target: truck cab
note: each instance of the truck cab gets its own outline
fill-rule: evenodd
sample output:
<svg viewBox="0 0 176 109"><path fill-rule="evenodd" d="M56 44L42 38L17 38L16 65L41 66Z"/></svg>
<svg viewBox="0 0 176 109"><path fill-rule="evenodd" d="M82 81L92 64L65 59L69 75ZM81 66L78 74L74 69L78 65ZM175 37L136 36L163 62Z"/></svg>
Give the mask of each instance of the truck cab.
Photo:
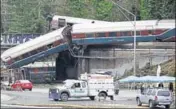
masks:
<svg viewBox="0 0 176 109"><path fill-rule="evenodd" d="M88 91L87 87L88 89L87 84L85 81L78 81L76 82L72 85L70 89L68 89L70 92L72 97L81 97L88 96Z"/></svg>
<svg viewBox="0 0 176 109"><path fill-rule="evenodd" d="M65 101L69 100L68 99L68 98L73 97L80 97L87 96L87 83L85 81L75 80L66 80L63 85L59 87L51 88L49 90L49 98L54 99L56 101L60 100Z"/></svg>

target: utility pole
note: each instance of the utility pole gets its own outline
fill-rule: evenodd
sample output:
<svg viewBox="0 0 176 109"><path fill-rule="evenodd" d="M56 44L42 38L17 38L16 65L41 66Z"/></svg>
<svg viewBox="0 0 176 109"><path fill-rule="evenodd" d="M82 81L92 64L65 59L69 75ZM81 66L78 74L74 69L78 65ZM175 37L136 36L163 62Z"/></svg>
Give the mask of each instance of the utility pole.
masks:
<svg viewBox="0 0 176 109"><path fill-rule="evenodd" d="M118 4L116 3L112 0L111 0L113 4L114 4L120 8L121 9L132 15L134 18L134 22L132 22L132 23L134 27L134 43L133 41L134 45L134 56L133 54L134 58L134 64L133 73L135 77L136 73L136 15L131 12L128 10L124 8ZM130 20L124 13L120 10L121 13L129 20Z"/></svg>

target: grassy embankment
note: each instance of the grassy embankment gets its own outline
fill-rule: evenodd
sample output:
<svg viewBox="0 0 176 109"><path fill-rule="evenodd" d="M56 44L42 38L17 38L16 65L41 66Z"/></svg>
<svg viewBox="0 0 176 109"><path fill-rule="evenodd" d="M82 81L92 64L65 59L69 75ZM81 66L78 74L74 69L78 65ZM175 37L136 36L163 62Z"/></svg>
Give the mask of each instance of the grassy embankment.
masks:
<svg viewBox="0 0 176 109"><path fill-rule="evenodd" d="M161 73L160 75L175 76L176 76L175 73L176 75L176 70L175 66L176 67L175 63L175 59L171 59L167 61L160 64L161 68ZM138 76L142 76L151 75L156 76L156 72L157 72L158 65L149 65L149 63L147 63L146 66L140 69L137 69L136 74ZM125 72L123 77L125 77L133 74L133 69L130 70L126 72Z"/></svg>

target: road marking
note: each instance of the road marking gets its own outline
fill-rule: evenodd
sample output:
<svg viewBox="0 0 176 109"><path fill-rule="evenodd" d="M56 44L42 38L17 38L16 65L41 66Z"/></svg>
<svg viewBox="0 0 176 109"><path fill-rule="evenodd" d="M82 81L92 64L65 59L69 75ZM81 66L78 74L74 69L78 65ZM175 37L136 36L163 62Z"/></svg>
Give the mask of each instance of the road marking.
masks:
<svg viewBox="0 0 176 109"><path fill-rule="evenodd" d="M46 109L51 108L63 108L61 107L44 107L34 106L30 106L18 105L13 105L5 104L1 104L1 107L9 107L7 108L11 107L24 108L48 108Z"/></svg>
<svg viewBox="0 0 176 109"><path fill-rule="evenodd" d="M40 105L32 105L28 104L30 105L19 104L15 104L13 105L23 106L27 106L40 107L40 108L45 107L50 107L51 108L56 107L54 108L59 107L65 107L69 108L67 107L72 108L147 108L145 107L141 107L133 105L118 104L108 104L94 105L95 106L91 105L93 106L88 105L90 106L86 105L88 106L84 105L79 105L65 104L52 104L44 105L46 104Z"/></svg>

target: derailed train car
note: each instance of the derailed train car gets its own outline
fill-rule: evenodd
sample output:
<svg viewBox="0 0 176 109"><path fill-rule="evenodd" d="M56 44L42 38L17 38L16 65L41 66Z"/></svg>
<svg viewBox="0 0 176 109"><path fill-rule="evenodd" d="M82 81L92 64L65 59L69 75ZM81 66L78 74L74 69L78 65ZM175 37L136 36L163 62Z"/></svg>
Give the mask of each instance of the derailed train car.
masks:
<svg viewBox="0 0 176 109"><path fill-rule="evenodd" d="M133 39L134 33L134 29L133 22L129 21L125 22L119 22L109 23L105 22L91 23L78 24L74 22L68 21L70 22L74 24L75 25L69 26L65 26L56 30L24 43L11 48L5 51L1 56L2 61L3 61L10 65L11 64L22 59L26 58L39 53L46 50L59 45L65 44L67 40L63 37L69 33L72 40L87 40L87 42L85 41L76 41L79 43L83 45L84 44L88 45L99 44L117 44L128 43L132 43L134 42L130 39ZM165 34L175 28L175 20L148 20L144 21L137 21L136 24L136 37L142 37L146 39L147 40L136 40L139 41L170 41L175 41L175 34L172 34L168 33L165 38L163 34ZM113 41L114 39L119 40L117 41ZM155 37L152 36L157 36Z"/></svg>

